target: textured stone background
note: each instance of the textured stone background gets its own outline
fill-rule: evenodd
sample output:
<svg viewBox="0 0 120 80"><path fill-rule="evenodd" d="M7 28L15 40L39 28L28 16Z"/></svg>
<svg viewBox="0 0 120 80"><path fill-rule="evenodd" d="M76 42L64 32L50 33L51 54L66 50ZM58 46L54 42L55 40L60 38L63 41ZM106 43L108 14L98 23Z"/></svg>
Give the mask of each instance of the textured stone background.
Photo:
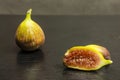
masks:
<svg viewBox="0 0 120 80"><path fill-rule="evenodd" d="M33 9L33 13L36 15L119 15L120 13L120 0L0 0L0 14L17 14L17 15L21 14L25 14L26 10L29 10L27 9L31 8Z"/></svg>

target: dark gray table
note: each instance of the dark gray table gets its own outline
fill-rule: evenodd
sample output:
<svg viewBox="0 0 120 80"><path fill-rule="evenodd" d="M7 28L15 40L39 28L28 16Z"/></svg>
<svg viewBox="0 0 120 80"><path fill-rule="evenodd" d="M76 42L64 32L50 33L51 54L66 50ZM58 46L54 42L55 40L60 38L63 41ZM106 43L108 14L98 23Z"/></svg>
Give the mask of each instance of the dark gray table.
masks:
<svg viewBox="0 0 120 80"><path fill-rule="evenodd" d="M46 41L44 45L40 49L40 50L33 52L29 52L31 53L21 51L16 45L14 41L14 35L18 25L23 20L25 16L19 15L0 15L0 80L114 80L120 80L120 16L41 16L33 15L32 17L36 22L40 24L44 31L46 36ZM73 46L78 45L86 45L88 44L98 44L107 47L110 52L111 52L111 56L114 63L112 65L104 67L101 69L97 71L91 72L87 72L69 69L68 69L63 65L62 60L63 56L67 49Z"/></svg>

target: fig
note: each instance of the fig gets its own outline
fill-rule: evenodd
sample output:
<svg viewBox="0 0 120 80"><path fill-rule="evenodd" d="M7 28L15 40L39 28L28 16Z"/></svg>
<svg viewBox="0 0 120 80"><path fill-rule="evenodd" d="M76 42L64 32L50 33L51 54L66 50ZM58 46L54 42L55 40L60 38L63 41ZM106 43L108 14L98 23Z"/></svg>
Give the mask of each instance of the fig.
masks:
<svg viewBox="0 0 120 80"><path fill-rule="evenodd" d="M103 66L108 65L113 63L113 62L110 57L107 56L110 56L110 53L107 52L109 51L105 48L101 46L97 45L87 45L85 46L75 46L67 50L65 54L64 53L63 61L64 65L68 67L69 68L81 70L87 71L91 71L101 69Z"/></svg>
<svg viewBox="0 0 120 80"><path fill-rule="evenodd" d="M41 26L31 19L31 17L32 9L29 9L26 14L26 15L25 19L21 22L16 31L15 36L15 41L19 48L20 47L22 50L27 51L32 51L36 50L41 46L44 44L45 40L45 35L41 27Z"/></svg>

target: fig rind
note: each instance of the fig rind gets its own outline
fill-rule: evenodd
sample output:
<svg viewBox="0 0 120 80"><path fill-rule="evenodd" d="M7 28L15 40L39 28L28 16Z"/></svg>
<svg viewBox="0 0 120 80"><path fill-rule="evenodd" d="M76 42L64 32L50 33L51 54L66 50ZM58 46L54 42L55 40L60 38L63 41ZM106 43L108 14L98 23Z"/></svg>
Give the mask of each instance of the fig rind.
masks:
<svg viewBox="0 0 120 80"><path fill-rule="evenodd" d="M104 58L102 54L96 49L92 47L86 46L77 46L73 47L68 50L67 51L64 56L63 61L66 67L67 65L68 68L72 68L75 69L88 71L97 70L101 68L106 65L111 64L112 64L112 60L108 60ZM78 51L81 53L74 52L74 54L72 54L72 51ZM81 58L80 56L84 57L85 58ZM90 59L91 57L91 61ZM92 61L93 63L91 63ZM94 65L92 64L94 63Z"/></svg>

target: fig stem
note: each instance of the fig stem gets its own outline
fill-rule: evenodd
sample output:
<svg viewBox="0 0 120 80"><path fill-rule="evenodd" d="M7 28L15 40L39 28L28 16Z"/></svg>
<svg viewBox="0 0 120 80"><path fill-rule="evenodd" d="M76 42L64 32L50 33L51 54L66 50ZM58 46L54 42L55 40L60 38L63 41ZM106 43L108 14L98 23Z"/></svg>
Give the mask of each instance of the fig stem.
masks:
<svg viewBox="0 0 120 80"><path fill-rule="evenodd" d="M110 60L106 60L107 65L108 64L112 64L114 62Z"/></svg>
<svg viewBox="0 0 120 80"><path fill-rule="evenodd" d="M29 14L31 14L32 10L31 8L26 12Z"/></svg>
<svg viewBox="0 0 120 80"><path fill-rule="evenodd" d="M31 8L27 11L26 18L27 19L31 19L32 8L31 10Z"/></svg>

